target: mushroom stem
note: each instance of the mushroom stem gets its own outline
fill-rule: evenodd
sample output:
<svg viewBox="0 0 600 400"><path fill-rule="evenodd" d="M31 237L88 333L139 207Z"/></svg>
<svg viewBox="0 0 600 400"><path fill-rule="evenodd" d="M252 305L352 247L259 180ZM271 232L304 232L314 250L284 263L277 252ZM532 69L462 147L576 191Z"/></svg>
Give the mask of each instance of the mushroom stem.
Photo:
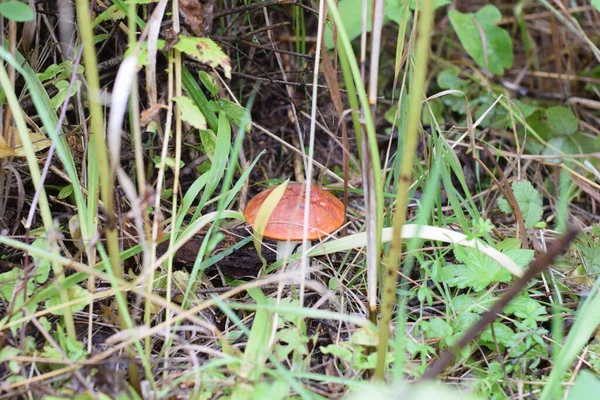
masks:
<svg viewBox="0 0 600 400"><path fill-rule="evenodd" d="M278 261L284 259L285 259L291 255L294 251L296 247L300 244L299 242L290 240L285 240L287 241L277 241L277 256L276 256Z"/></svg>

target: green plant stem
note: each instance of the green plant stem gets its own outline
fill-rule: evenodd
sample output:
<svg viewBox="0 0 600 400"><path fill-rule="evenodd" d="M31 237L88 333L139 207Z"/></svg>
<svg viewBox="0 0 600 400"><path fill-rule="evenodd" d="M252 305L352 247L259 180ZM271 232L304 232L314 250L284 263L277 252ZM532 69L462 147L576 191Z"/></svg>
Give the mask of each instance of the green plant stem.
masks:
<svg viewBox="0 0 600 400"><path fill-rule="evenodd" d="M374 204L367 204L367 218L375 218L374 231L371 233L375 235L374 245L367 246L367 258L369 259L368 268L378 268L380 263L381 251L381 239L383 224L383 191L381 166L379 160L379 151L373 119L370 110L370 106L359 68L355 58L348 56L354 53L342 20L334 0L327 0L330 13L338 28L338 43L341 44L339 53L341 58L345 58L347 62L347 66L344 65L344 61L341 62L343 71L349 69L353 78L351 79L345 75L344 78L347 85L353 79L361 107L364 111L364 125L366 132L366 141L362 140L368 145L368 149L363 149L361 160L365 157L367 150L370 157L369 171L363 171L364 174L370 174L372 184L369 190L374 193ZM353 120L356 129L356 123L353 116ZM354 130L358 132L361 130Z"/></svg>
<svg viewBox="0 0 600 400"><path fill-rule="evenodd" d="M96 147L95 149L98 160L100 187L100 195L105 207L107 221L106 232L109 256L111 260L111 265L117 277L122 278L118 245L118 238L116 228L116 219L114 215L113 183L110 176L106 143L105 139L99 79L97 68L97 61L93 39L92 24L89 18L89 3L84 0L77 0L77 12L78 24L84 48L83 55L85 67L85 72L88 88L88 95L90 106L90 133Z"/></svg>
<svg viewBox="0 0 600 400"><path fill-rule="evenodd" d="M390 329L389 329L396 292L396 284L402 247L401 231L406 219L406 210L408 202L407 194L410 187L416 149L421 112L424 87L426 78L430 44L430 37L433 21L433 0L424 0L422 4L422 12L419 20L418 35L415 53L416 62L410 87L407 129L396 196L396 206L393 225L393 233L383 287L381 316L379 328L379 334L377 362L375 373L375 377L378 381L384 379Z"/></svg>
<svg viewBox="0 0 600 400"><path fill-rule="evenodd" d="M356 87L353 79L349 61L343 46L341 44L340 40L337 41L339 42L338 49L338 55L340 62L340 66L345 85L349 105L352 111L351 116L353 124L356 142L360 159L362 159L362 128L358 111L360 106L357 96Z"/></svg>
<svg viewBox="0 0 600 400"><path fill-rule="evenodd" d="M92 21L89 16L89 2L85 0L77 0L76 4L78 25L83 46L83 56L85 67L85 74L87 82L90 113L90 129L91 139L94 143L97 158L100 184L100 196L104 204L107 221L105 231L109 256L112 270L117 278L122 279L123 273L121 268L116 216L114 214L114 192L113 179L110 172L103 120L102 106L100 96L100 88L96 52L93 39ZM130 363L128 367L131 383L139 391L139 378L136 363ZM126 329L127 325L123 314L128 311L119 307L119 318L122 329ZM132 354L131 349L128 353ZM93 197L95 194L90 193Z"/></svg>

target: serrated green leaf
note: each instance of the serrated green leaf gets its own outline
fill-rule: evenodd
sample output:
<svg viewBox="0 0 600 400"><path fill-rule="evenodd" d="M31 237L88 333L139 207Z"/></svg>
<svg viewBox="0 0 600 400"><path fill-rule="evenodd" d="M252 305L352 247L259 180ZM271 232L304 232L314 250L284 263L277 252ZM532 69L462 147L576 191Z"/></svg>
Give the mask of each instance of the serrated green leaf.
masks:
<svg viewBox="0 0 600 400"><path fill-rule="evenodd" d="M480 336L480 340L488 342L491 344L491 348L495 350L494 341L496 341L504 346L511 347L516 344L515 334L511 328L502 323L494 323L493 326L494 331L492 335L492 330L490 326L486 327Z"/></svg>
<svg viewBox="0 0 600 400"><path fill-rule="evenodd" d="M465 312L458 314L452 322L453 327L455 332L465 332L475 324L481 317L480 315L474 312Z"/></svg>
<svg viewBox="0 0 600 400"><path fill-rule="evenodd" d="M534 250L524 249L512 249L504 252L507 256L513 260L519 267L524 267L530 263L533 259L535 254Z"/></svg>
<svg viewBox="0 0 600 400"><path fill-rule="evenodd" d="M505 252L509 250L517 249L521 247L521 240L517 238L509 238L495 244L494 247L495 249L500 251Z"/></svg>
<svg viewBox="0 0 600 400"><path fill-rule="evenodd" d="M448 11L448 15L451 23L461 43L465 49L478 65L488 70L495 75L503 75L505 68L511 68L513 63L513 58L512 41L510 36L507 31L497 26L495 23L501 19L501 14L495 6L491 5L486 5L474 14L465 14L455 10ZM484 46L482 39L486 41Z"/></svg>
<svg viewBox="0 0 600 400"><path fill-rule="evenodd" d="M214 68L221 66L224 70L226 78L231 78L231 65L229 57L222 51L221 47L212 40L207 38L189 37L183 35L179 35L179 40L174 47L181 52L193 57L202 63L206 64Z"/></svg>
<svg viewBox="0 0 600 400"><path fill-rule="evenodd" d="M435 317L423 323L423 327L427 338L444 338L450 336L454 333L452 327L445 319L439 317Z"/></svg>
<svg viewBox="0 0 600 400"><path fill-rule="evenodd" d="M514 315L520 318L526 318L532 316L542 316L547 314L546 308L542 305L536 301L530 298L526 295L521 295L512 300L504 309L504 313L508 315Z"/></svg>
<svg viewBox="0 0 600 400"><path fill-rule="evenodd" d="M13 269L7 272L0 274L0 296L7 302L11 301L12 296L15 289L16 285L21 285L23 281L23 276L24 274L22 270L17 268L13 268ZM27 293L32 293L34 286L32 280L30 279L27 284ZM22 298L22 296L18 296L18 298Z"/></svg>
<svg viewBox="0 0 600 400"><path fill-rule="evenodd" d="M482 290L490 284L500 282L508 282L512 277L510 272L488 257L476 249L462 247L456 246L454 252L457 260L465 264L448 265L442 269L444 280L448 285L463 288L470 287L477 291Z"/></svg>
<svg viewBox="0 0 600 400"><path fill-rule="evenodd" d="M519 182L513 182L511 187L525 221L525 227L529 229L533 227L540 219L543 213L541 196L529 181L521 181ZM505 199L499 199L498 204L499 208L504 212L510 214L512 210Z"/></svg>
<svg viewBox="0 0 600 400"><path fill-rule="evenodd" d="M207 130L207 123L205 118L203 114L197 106L193 102L190 98L183 96L173 97L173 99L178 105L181 111L181 116L182 120L186 121L195 128L201 130Z"/></svg>
<svg viewBox="0 0 600 400"><path fill-rule="evenodd" d="M546 115L549 126L555 135L572 135L577 131L579 123L578 119L570 109L562 106L554 106L556 107L551 107L546 110Z"/></svg>
<svg viewBox="0 0 600 400"><path fill-rule="evenodd" d="M26 4L22 2L18 1L5 1L0 4L0 14L4 16L6 19L11 20L18 22L23 22L32 21L34 18L34 13L32 9Z"/></svg>

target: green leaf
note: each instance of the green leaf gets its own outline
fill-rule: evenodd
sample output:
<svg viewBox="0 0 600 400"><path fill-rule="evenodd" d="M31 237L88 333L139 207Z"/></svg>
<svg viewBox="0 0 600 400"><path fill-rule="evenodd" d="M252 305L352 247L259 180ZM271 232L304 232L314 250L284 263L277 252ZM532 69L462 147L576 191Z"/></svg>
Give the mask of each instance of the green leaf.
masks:
<svg viewBox="0 0 600 400"><path fill-rule="evenodd" d="M71 301L78 300L82 300L70 306L71 311L74 313L82 310L89 303L91 295L88 291L84 289L76 285L68 289L68 296ZM46 300L45 305L47 309L52 307L59 306L63 303L62 302L60 294L57 293L56 295ZM59 315L63 315L66 307L62 307L55 310L52 314Z"/></svg>
<svg viewBox="0 0 600 400"><path fill-rule="evenodd" d="M454 286L460 288L470 287L477 291L482 290L490 284L500 282L506 282L510 281L512 277L510 273L496 262L476 249L457 246L454 249L456 259L465 264L449 265L442 269L444 280L449 286Z"/></svg>
<svg viewBox="0 0 600 400"><path fill-rule="evenodd" d="M276 380L272 382L258 382L253 385L252 400L260 400L264 399L275 400L280 400L284 399L289 398L289 391L290 389L288 383L284 380Z"/></svg>
<svg viewBox="0 0 600 400"><path fill-rule="evenodd" d="M535 254L534 250L524 249L513 249L503 252L511 259L520 267L524 267L530 263L533 259Z"/></svg>
<svg viewBox="0 0 600 400"><path fill-rule="evenodd" d="M439 317L435 317L423 323L423 327L427 338L444 338L452 335L453 331L452 327L447 321Z"/></svg>
<svg viewBox="0 0 600 400"><path fill-rule="evenodd" d="M200 136L201 140L204 150L205 155L212 161L213 161L217 140L217 137L212 130L208 129L209 130L200 130Z"/></svg>
<svg viewBox="0 0 600 400"><path fill-rule="evenodd" d="M463 47L479 66L488 70L495 75L503 75L505 68L511 68L513 64L513 51L511 38L507 31L497 26L495 23L501 19L501 14L495 6L491 5L487 5L473 14L465 14L455 10L451 10L448 14L452 25Z"/></svg>
<svg viewBox="0 0 600 400"><path fill-rule="evenodd" d="M486 327L480 336L480 340L488 342L492 345L488 346L495 351L494 340L494 334L497 342L505 346L510 347L514 346L516 343L515 333L513 332L511 328L501 323L494 323L493 325L494 333L492 336L492 330L490 326Z"/></svg>
<svg viewBox="0 0 600 400"><path fill-rule="evenodd" d="M546 308L535 300L531 299L526 295L521 295L512 300L505 308L503 312L507 315L514 315L520 318L527 318L533 316L545 316L547 313Z"/></svg>
<svg viewBox="0 0 600 400"><path fill-rule="evenodd" d="M17 348L10 346L5 346L0 349L0 363L7 365L9 370L14 374L18 374L21 370L21 366L20 362L13 360L9 360L21 355L21 350Z"/></svg>
<svg viewBox="0 0 600 400"><path fill-rule="evenodd" d="M62 71L63 67L61 63L61 65L56 64L52 64L46 68L43 72L37 74L37 78L41 81L43 82L49 79L53 78Z"/></svg>
<svg viewBox="0 0 600 400"><path fill-rule="evenodd" d="M542 199L540 195L529 181L523 181L519 182L513 182L511 187L525 221L525 227L529 229L539 222L543 212L542 205ZM499 199L498 204L500 209L504 212L510 214L512 210L505 199Z"/></svg>
<svg viewBox="0 0 600 400"><path fill-rule="evenodd" d="M220 181L224 174L227 164L229 161L229 155L231 147L231 126L224 112L220 112L218 120L217 140L214 152L214 160L211 166L208 177L208 181L204 191L198 204L197 212L199 212L214 192L220 183Z"/></svg>
<svg viewBox="0 0 600 400"><path fill-rule="evenodd" d="M519 249L521 246L521 240L516 238L508 238L504 240L495 244L494 247L497 250L504 252L515 249Z"/></svg>
<svg viewBox="0 0 600 400"><path fill-rule="evenodd" d="M338 4L338 10L348 37L351 40L359 36L362 29L362 4L363 0L341 0ZM326 48L330 49L334 47L333 35L331 27L327 25L324 32L324 39ZM367 31L370 32L371 28L372 13L371 0L367 0Z"/></svg>
<svg viewBox="0 0 600 400"><path fill-rule="evenodd" d="M247 132L250 132L251 122L247 115L247 111L245 108L238 105L237 104L225 99L223 99L218 101L219 108L224 111L227 116L236 126L241 127Z"/></svg>
<svg viewBox="0 0 600 400"><path fill-rule="evenodd" d="M575 385L570 389L568 395L567 400L584 400L596 398L600 390L600 379L593 373L587 370L581 370L578 375L575 381ZM597 10L599 5L596 5ZM600 0L596 2L600 3Z"/></svg>
<svg viewBox="0 0 600 400"><path fill-rule="evenodd" d="M547 141L548 145L542 152L543 155L563 155L576 154L582 152L578 145L572 137L564 136L558 136L552 138ZM548 162L559 163L562 161L562 158L549 158L545 160Z"/></svg>
<svg viewBox="0 0 600 400"><path fill-rule="evenodd" d="M442 71L438 74L437 79L437 83L440 88L445 89L452 89L461 90L465 87L466 83L464 80L458 77L459 70L456 68L450 68Z"/></svg>
<svg viewBox="0 0 600 400"><path fill-rule="evenodd" d="M213 68L220 66L224 69L225 75L227 78L231 78L231 64L229 58L213 40L206 38L188 37L183 35L179 35L179 40L174 47L178 50L197 59L199 62L207 64Z"/></svg>
<svg viewBox="0 0 600 400"><path fill-rule="evenodd" d="M578 129L579 121L572 111L568 108L560 106L554 106L556 107L551 107L546 110L546 115L549 126L555 135L570 135L575 133Z"/></svg>
<svg viewBox="0 0 600 400"><path fill-rule="evenodd" d="M62 200L70 196L73 192L73 185L69 184L62 188L57 196L58 199Z"/></svg>
<svg viewBox="0 0 600 400"><path fill-rule="evenodd" d="M199 73L199 77L201 81L213 96L216 96L218 93L218 87L216 82L214 78L204 71L200 71Z"/></svg>
<svg viewBox="0 0 600 400"><path fill-rule="evenodd" d="M32 256L36 265L34 277L37 283L41 284L45 283L48 279L51 266L51 263L49 259L45 257ZM49 251L48 246L47 240L43 238L38 238L32 243L32 247L37 248L44 250Z"/></svg>
<svg viewBox="0 0 600 400"><path fill-rule="evenodd" d="M465 332L475 324L481 317L480 315L474 312L464 312L458 314L452 322L453 327L455 328L455 332Z"/></svg>
<svg viewBox="0 0 600 400"><path fill-rule="evenodd" d="M0 274L0 296L7 302L11 301L12 296L16 286L22 284L24 275L23 270L18 268L14 268L7 272ZM32 280L30 279L27 284L27 288L26 289L28 294L31 294L34 288ZM16 297L22 299L23 296Z"/></svg>
<svg viewBox="0 0 600 400"><path fill-rule="evenodd" d="M435 10L446 5L452 4L452 0L434 0L434 4L433 5ZM416 6L417 0L409 0L409 6L411 10L415 10Z"/></svg>
<svg viewBox="0 0 600 400"><path fill-rule="evenodd" d="M347 362L351 362L353 357L353 353L350 349L346 348L348 347L332 344L325 347L320 347L321 352L324 354L331 354Z"/></svg>
<svg viewBox="0 0 600 400"><path fill-rule="evenodd" d="M203 91L198 84L198 83L194 76L185 68L182 69L182 80L185 89L189 96L200 109L207 120L209 126L213 131L217 131L218 125L218 120L214 111L210 108L210 104Z"/></svg>
<svg viewBox="0 0 600 400"><path fill-rule="evenodd" d="M7 19L12 20L18 22L23 22L32 21L34 18L34 13L32 9L26 4L22 2L18 1L5 1L0 4L0 14L4 16Z"/></svg>
<svg viewBox="0 0 600 400"><path fill-rule="evenodd" d="M125 13L120 10L117 5L111 5L99 15L94 19L92 26L95 27L103 22L108 21L115 21L123 19L126 17Z"/></svg>
<svg viewBox="0 0 600 400"><path fill-rule="evenodd" d="M52 98L50 102L54 110L58 110L62 105L67 98L67 95L70 84L67 80L61 80L54 85L58 89L58 93ZM74 96L79 90L81 85L81 81L76 80L72 88L71 89L69 98Z"/></svg>
<svg viewBox="0 0 600 400"><path fill-rule="evenodd" d="M174 169L176 164L175 159L176 158L169 157L165 157L164 161L166 166L172 169ZM158 167L159 166L161 161L161 157L159 156L154 156L153 159L154 164ZM179 165L180 169L181 168L186 164L181 160L180 160Z"/></svg>
<svg viewBox="0 0 600 400"><path fill-rule="evenodd" d="M203 114L197 106L193 102L190 98L183 96L177 96L179 97L174 97L174 101L178 104L181 112L181 118L187 122L195 128L201 130L207 130L207 123L205 118Z"/></svg>
<svg viewBox="0 0 600 400"><path fill-rule="evenodd" d="M299 354L306 355L308 354L308 350L306 346L309 340L306 336L301 333L299 328L296 327L292 328L287 328L279 331L276 336L280 343L276 347L275 351L279 360L284 360L293 350Z"/></svg>
<svg viewBox="0 0 600 400"><path fill-rule="evenodd" d="M358 345L365 346L377 346L378 339L374 332L365 328L361 328L353 332L349 342L354 346Z"/></svg>
<svg viewBox="0 0 600 400"><path fill-rule="evenodd" d="M591 0L591 4L596 10L600 11L600 0Z"/></svg>

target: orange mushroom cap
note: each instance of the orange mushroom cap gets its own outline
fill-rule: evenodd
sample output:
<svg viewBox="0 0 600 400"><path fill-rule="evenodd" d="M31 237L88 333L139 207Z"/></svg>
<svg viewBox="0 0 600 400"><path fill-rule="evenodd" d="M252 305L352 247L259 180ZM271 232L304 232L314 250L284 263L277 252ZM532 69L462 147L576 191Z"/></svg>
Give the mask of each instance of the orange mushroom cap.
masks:
<svg viewBox="0 0 600 400"><path fill-rule="evenodd" d="M272 212L263 232L264 237L280 241L288 240L295 241L300 241L303 237L304 205L305 201L304 191L305 185L298 183L288 183L286 190L278 204ZM316 186L311 186L308 240L317 240L333 232L343 224L345 213L344 205L338 198L326 191ZM249 201L244 213L247 222L253 226L260 208L267 197L275 188L275 186L258 194Z"/></svg>

